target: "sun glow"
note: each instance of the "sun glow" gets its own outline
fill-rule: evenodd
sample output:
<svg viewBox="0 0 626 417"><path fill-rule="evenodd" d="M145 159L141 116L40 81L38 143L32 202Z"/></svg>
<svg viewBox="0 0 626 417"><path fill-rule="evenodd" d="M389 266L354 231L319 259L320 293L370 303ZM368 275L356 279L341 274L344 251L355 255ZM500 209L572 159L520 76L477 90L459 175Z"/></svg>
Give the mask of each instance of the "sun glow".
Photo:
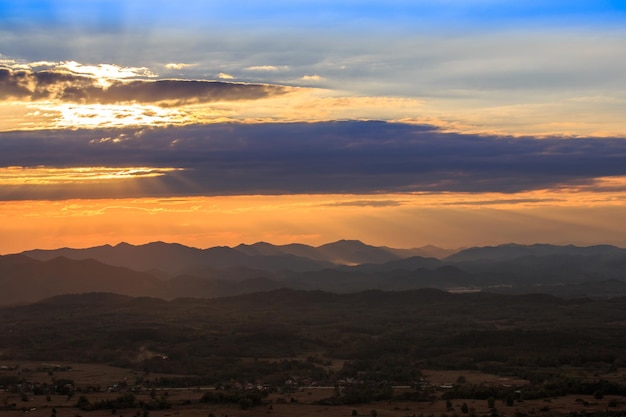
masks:
<svg viewBox="0 0 626 417"><path fill-rule="evenodd" d="M85 128L108 127L150 126L187 124L193 121L192 117L177 109L167 108L151 105L105 105L101 104L87 105L65 105L52 105L50 111L58 111L59 116L56 120L56 128Z"/></svg>
<svg viewBox="0 0 626 417"><path fill-rule="evenodd" d="M79 63L75 61L65 61L57 64L57 68L64 69L76 74L92 76L104 81L112 79L122 79L142 77L146 77L153 78L158 76L146 67L123 67L118 65L110 64L87 65Z"/></svg>
<svg viewBox="0 0 626 417"><path fill-rule="evenodd" d="M422 101L413 99L382 97L324 97L324 91L304 88L294 92L288 96L265 98L261 107L257 101L215 102L210 104L196 103L172 107L137 103L113 104L78 104L46 102L29 103L25 102L14 102L9 106L0 104L0 130L27 129L76 129L113 128L145 126L180 126L192 124L206 124L230 122L251 123L279 121L290 122L314 122L332 120L336 118L357 120L370 118L361 116L366 115L389 120L419 113L423 105ZM412 122L425 122L423 118Z"/></svg>
<svg viewBox="0 0 626 417"><path fill-rule="evenodd" d="M34 185L67 184L124 180L142 178L157 177L180 169L174 168L127 167L125 168L93 167L52 168L44 167L4 167L0 169L0 185Z"/></svg>

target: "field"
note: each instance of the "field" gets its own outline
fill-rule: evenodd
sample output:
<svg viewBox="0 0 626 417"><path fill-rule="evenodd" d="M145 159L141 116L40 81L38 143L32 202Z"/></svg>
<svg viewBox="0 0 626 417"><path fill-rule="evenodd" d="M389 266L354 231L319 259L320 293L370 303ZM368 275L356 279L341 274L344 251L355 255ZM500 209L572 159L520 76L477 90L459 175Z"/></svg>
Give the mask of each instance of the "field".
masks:
<svg viewBox="0 0 626 417"><path fill-rule="evenodd" d="M0 392L4 408L0 412L2 416L74 416L85 415L95 417L116 415L121 416L147 416L158 417L189 416L244 417L260 415L282 417L323 416L339 417L376 415L380 417L435 416L493 415L495 407L498 414L508 416L541 415L567 415L575 412L600 414L626 412L626 399L622 396L608 395L598 399L591 395L571 395L533 400L517 400L510 406L505 401L496 400L493 409L487 400L479 400L458 398L448 401L444 399L447 388L462 379L463 383L493 386L514 386L522 389L530 382L519 378L511 378L470 370L422 370L423 383L433 387L435 395L430 401L378 401L365 404L345 405L322 405L317 403L334 395L335 387L299 387L289 393L281 392L270 393L259 405L244 409L236 404L208 404L200 401L204 393L216 389L212 387L146 389L134 384L144 374L138 371L100 364L86 363L21 361L17 363L1 363L0 377L20 376L36 385L68 379L73 381L75 390L67 395L25 395L14 392ZM131 392L138 402L148 402L156 396L165 396L171 408L160 410L146 410L138 408L82 410L76 406L81 395L91 403L106 400L112 400ZM624 380L625 369L605 375L587 375L592 378ZM394 394L413 391L411 387L394 387ZM569 372L586 373L585 369L570 369ZM469 413L463 413L464 404L469 408ZM97 392L88 392L99 386Z"/></svg>

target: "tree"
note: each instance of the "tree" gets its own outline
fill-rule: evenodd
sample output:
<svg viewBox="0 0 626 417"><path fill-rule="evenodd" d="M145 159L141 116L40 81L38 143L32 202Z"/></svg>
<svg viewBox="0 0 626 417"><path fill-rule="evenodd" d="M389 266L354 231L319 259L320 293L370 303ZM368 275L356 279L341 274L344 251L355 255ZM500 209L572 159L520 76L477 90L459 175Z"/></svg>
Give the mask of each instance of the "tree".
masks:
<svg viewBox="0 0 626 417"><path fill-rule="evenodd" d="M89 410L91 407L91 405L89 401L86 396L82 395L81 395L78 400L76 404L76 407L82 410Z"/></svg>
<svg viewBox="0 0 626 417"><path fill-rule="evenodd" d="M447 411L453 411L454 409L452 403L453 402L449 399L447 399L446 402L446 407Z"/></svg>

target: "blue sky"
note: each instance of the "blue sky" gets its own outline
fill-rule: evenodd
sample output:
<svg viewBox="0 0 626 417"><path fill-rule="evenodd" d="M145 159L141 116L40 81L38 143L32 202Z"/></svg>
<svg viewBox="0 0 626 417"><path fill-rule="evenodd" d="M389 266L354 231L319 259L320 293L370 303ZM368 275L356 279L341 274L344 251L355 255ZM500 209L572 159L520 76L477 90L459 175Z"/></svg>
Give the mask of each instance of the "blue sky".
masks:
<svg viewBox="0 0 626 417"><path fill-rule="evenodd" d="M90 24L97 21L121 24L151 25L151 18L166 18L172 26L195 24L262 24L277 23L288 25L325 25L331 23L338 24L359 18L366 22L407 22L429 23L433 26L441 23L474 25L479 26L490 23L497 25L518 22L549 19L583 23L601 19L605 23L618 22L624 19L626 3L622 1L526 1L522 2L481 0L475 1L326 1L270 1L266 2L246 1L189 1L182 3L171 1L141 1L135 0L123 1L48 1L0 2L0 12L3 20L15 21L27 18L31 23L50 24L81 23Z"/></svg>

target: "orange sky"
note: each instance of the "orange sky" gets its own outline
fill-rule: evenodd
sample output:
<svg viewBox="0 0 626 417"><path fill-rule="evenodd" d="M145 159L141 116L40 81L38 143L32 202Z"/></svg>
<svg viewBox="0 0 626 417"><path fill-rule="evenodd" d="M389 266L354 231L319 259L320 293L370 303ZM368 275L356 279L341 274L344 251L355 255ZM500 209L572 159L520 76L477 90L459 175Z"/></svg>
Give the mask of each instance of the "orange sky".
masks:
<svg viewBox="0 0 626 417"><path fill-rule="evenodd" d="M0 254L13 253L32 248L85 247L123 241L139 244L155 241L177 242L198 248L262 241L278 244L298 242L318 245L345 238L359 239L370 244L397 247L417 247L429 244L452 248L475 245L489 245L512 241L522 243L546 242L560 244L608 243L626 246L626 213L624 209L625 193L605 193L600 200L595 192L549 192L545 191L507 195L490 193L480 194L454 194L332 195L264 196L118 199L2 202L0 208Z"/></svg>

